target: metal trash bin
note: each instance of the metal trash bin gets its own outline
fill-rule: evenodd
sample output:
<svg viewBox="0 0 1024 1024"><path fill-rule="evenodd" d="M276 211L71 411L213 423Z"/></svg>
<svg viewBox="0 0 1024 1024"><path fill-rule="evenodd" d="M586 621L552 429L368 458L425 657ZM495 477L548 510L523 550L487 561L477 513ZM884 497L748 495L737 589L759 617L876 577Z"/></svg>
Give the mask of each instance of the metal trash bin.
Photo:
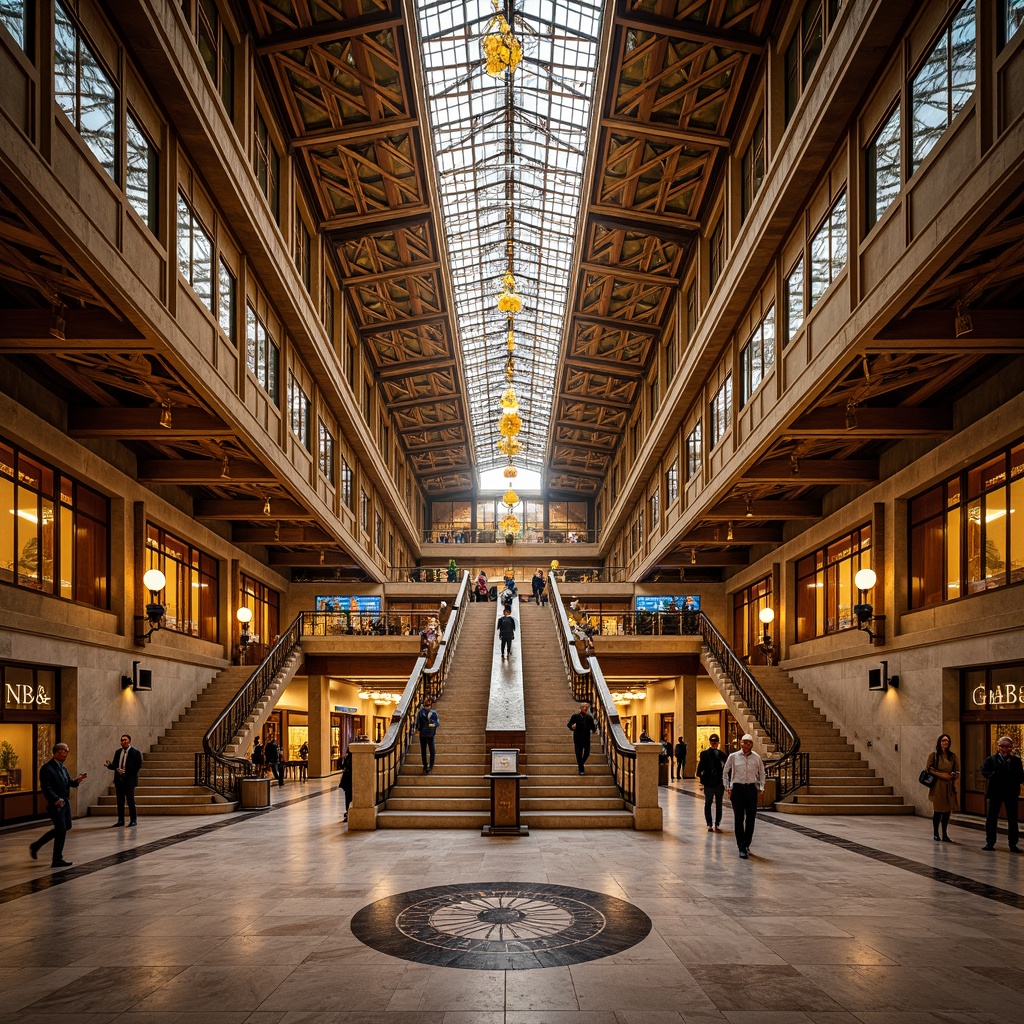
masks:
<svg viewBox="0 0 1024 1024"><path fill-rule="evenodd" d="M239 780L239 807L244 810L267 808L271 806L270 789L270 778L246 777Z"/></svg>

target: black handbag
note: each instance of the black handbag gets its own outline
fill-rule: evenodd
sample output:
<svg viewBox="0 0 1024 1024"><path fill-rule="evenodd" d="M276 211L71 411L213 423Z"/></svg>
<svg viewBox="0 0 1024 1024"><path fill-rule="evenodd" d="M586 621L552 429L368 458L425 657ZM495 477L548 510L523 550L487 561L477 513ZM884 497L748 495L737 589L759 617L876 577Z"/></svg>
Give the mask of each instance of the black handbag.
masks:
<svg viewBox="0 0 1024 1024"><path fill-rule="evenodd" d="M926 787L930 789L934 787L937 781L937 777L932 772L926 768L921 771L919 775L919 782Z"/></svg>

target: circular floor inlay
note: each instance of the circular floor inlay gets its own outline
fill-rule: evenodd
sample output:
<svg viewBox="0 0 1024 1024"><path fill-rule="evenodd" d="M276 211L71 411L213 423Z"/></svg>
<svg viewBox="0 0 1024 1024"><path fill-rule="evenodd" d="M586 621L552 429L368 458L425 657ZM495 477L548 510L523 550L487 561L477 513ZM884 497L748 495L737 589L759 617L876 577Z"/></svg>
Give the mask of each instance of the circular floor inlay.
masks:
<svg viewBox="0 0 1024 1024"><path fill-rule="evenodd" d="M352 919L352 933L366 945L398 958L436 966L488 970L516 970L569 965L597 959L627 949L642 940L651 931L651 920L635 906L604 894L559 885L504 882L439 886L393 895L361 909Z"/></svg>

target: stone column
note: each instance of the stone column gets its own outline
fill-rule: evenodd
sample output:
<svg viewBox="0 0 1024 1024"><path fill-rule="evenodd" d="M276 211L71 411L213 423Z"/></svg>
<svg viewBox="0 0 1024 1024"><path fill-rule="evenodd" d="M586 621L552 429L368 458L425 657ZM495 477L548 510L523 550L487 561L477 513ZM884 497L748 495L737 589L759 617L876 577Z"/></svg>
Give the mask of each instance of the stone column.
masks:
<svg viewBox="0 0 1024 1024"><path fill-rule="evenodd" d="M378 744L371 742L353 742L349 748L352 755L353 789L353 797L349 812L348 830L375 830L376 808L375 803L376 791L375 762L374 755Z"/></svg>
<svg viewBox="0 0 1024 1024"><path fill-rule="evenodd" d="M658 771L661 748L660 743L639 743L635 745L636 755L636 776L635 780L636 802L634 809L634 830L648 830L661 831L663 826L663 815L659 803Z"/></svg>
<svg viewBox="0 0 1024 1024"><path fill-rule="evenodd" d="M697 674L684 674L678 677L676 687L677 703L680 707L679 716L680 725L679 732L687 746L687 756L684 772L686 778L694 777L697 759Z"/></svg>
<svg viewBox="0 0 1024 1024"><path fill-rule="evenodd" d="M329 775L331 771L330 758L330 715L329 678L318 674L309 674L307 680L308 736L309 749L308 774L309 778L321 778Z"/></svg>

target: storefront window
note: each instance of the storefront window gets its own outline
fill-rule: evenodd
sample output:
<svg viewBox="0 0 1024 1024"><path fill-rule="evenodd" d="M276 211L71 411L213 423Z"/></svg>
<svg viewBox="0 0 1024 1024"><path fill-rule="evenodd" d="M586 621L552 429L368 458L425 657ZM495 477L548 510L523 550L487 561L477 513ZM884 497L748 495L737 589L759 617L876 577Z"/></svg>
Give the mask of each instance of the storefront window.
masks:
<svg viewBox="0 0 1024 1024"><path fill-rule="evenodd" d="M0 662L0 686L2 690L2 703L0 707L0 823L27 819L44 813L45 802L38 790L38 774L40 766L51 758L59 716L59 676L55 668Z"/></svg>

